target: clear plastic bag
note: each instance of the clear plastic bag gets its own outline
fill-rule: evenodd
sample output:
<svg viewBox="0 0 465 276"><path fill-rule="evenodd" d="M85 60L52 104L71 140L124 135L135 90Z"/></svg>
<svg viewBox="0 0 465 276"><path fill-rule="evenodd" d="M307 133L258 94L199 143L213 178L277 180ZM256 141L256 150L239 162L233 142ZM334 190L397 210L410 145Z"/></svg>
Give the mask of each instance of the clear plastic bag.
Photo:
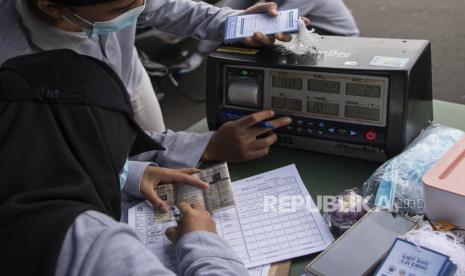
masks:
<svg viewBox="0 0 465 276"><path fill-rule="evenodd" d="M369 197L368 203L372 206L378 206L391 209L396 212L404 214L415 215L421 215L425 213L424 195L422 178L435 163L465 134L460 130L448 127L443 125L435 124L425 129L402 153L388 161L378 168L367 181L363 184L363 193L364 197Z"/></svg>
<svg viewBox="0 0 465 276"><path fill-rule="evenodd" d="M288 42L276 41L277 49L281 51L284 55L285 54L308 55L317 57L315 56L321 55L315 46L322 38L316 33L314 29L310 30L307 29L306 25L302 19L298 20L299 28L299 32L296 34L292 34L292 40Z"/></svg>

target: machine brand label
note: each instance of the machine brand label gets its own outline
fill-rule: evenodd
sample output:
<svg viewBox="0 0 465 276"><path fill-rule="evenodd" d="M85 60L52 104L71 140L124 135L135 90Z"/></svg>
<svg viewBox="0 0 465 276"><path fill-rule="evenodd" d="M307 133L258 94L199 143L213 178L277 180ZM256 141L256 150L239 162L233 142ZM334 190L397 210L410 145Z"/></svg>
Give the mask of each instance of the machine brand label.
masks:
<svg viewBox="0 0 465 276"><path fill-rule="evenodd" d="M336 144L335 143L334 149L341 151L341 150L348 154L359 154L359 153L375 155L376 153L375 149L373 148L361 146L351 145L340 143Z"/></svg>

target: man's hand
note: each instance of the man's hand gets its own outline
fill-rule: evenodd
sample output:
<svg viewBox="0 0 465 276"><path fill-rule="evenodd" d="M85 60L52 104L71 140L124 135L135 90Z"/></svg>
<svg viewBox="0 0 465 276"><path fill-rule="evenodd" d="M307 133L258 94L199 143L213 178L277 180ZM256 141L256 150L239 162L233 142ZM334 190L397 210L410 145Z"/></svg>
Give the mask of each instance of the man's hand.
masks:
<svg viewBox="0 0 465 276"><path fill-rule="evenodd" d="M181 202L178 206L183 215L183 219L177 227L172 227L167 229L165 233L169 240L174 243L187 233L198 231L205 231L210 232L216 234L216 225L210 214L209 214L201 204L196 203L190 204L186 202Z"/></svg>
<svg viewBox="0 0 465 276"><path fill-rule="evenodd" d="M187 184L198 187L198 188L205 189L209 187L209 184L191 175L200 171L194 168L176 169L170 169L152 166L148 166L145 170L141 180L141 184L140 189L142 195L156 208L166 213L169 209L167 205L158 195L155 190L156 186L164 184Z"/></svg>
<svg viewBox="0 0 465 276"><path fill-rule="evenodd" d="M288 34L282 33L276 33L273 37L272 35L268 36L260 32L256 32L252 37L248 37L243 40L243 44L247 46L254 47L259 47L272 45L275 43L275 39L282 41L287 42L291 41L292 37ZM262 13L266 13L271 16L278 16L278 7L276 3L272 2L267 3L259 3L252 6L245 10L244 14ZM304 21L306 25L310 25L310 20L304 17L301 17Z"/></svg>
<svg viewBox="0 0 465 276"><path fill-rule="evenodd" d="M274 112L270 110L252 114L233 122L225 122L213 136L208 145L202 157L202 161L225 161L234 163L248 161L262 157L268 154L270 146L277 141L277 136L272 130L274 129L263 128L256 126L257 123L274 117ZM291 123L291 117L283 117L266 122L276 128L282 127ZM260 136L263 138L256 138Z"/></svg>

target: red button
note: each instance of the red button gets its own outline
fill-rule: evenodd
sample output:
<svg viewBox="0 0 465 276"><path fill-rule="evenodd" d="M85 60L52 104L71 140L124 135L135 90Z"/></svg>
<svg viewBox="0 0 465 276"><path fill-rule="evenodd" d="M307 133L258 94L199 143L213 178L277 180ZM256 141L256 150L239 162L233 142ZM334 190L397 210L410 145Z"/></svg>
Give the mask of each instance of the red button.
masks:
<svg viewBox="0 0 465 276"><path fill-rule="evenodd" d="M367 131L365 134L365 138L370 141L372 141L376 140L377 136L377 134L375 130L369 130L371 131Z"/></svg>

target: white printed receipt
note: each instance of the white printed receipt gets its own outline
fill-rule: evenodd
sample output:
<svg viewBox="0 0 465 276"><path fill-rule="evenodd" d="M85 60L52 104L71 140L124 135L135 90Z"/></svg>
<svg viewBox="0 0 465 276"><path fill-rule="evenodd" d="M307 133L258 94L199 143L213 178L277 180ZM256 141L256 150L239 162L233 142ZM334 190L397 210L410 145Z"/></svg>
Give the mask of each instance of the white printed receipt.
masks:
<svg viewBox="0 0 465 276"><path fill-rule="evenodd" d="M280 32L298 32L298 9L293 9L291 10L279 11L278 16L273 17L263 13L257 14L248 14L228 17L225 27L225 37L224 39L225 43L229 43L241 40L246 37L251 36L256 32L260 32L266 34L272 34Z"/></svg>

